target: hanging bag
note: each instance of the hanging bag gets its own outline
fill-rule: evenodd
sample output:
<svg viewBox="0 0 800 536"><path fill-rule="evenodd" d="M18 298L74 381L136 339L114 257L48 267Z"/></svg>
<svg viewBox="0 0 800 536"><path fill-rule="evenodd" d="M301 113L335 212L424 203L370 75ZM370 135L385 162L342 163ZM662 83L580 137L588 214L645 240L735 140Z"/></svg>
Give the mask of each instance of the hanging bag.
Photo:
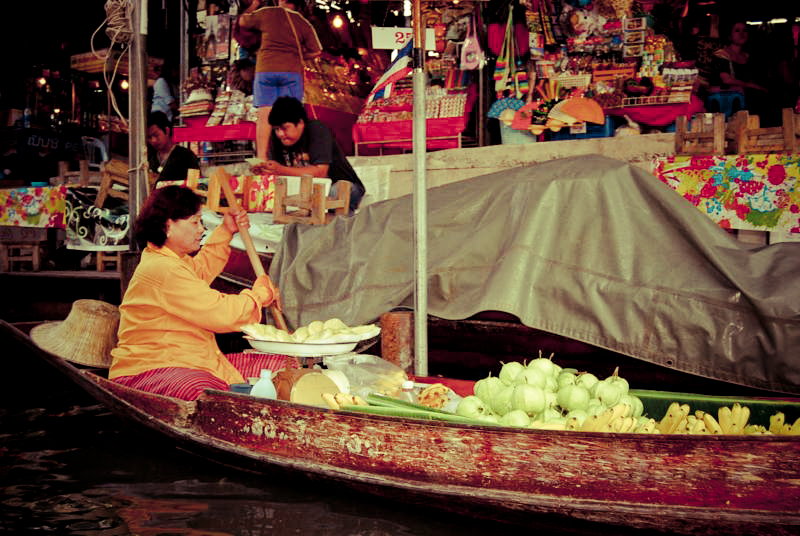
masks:
<svg viewBox="0 0 800 536"><path fill-rule="evenodd" d="M461 61L460 70L473 70L482 68L485 63L485 56L481 48L477 36L474 10L469 21L467 35L461 51Z"/></svg>
<svg viewBox="0 0 800 536"><path fill-rule="evenodd" d="M495 90L499 98L503 97L504 90L509 89L509 82L511 78L511 72L514 65L513 52L513 44L511 38L512 21L513 15L513 10L509 8L509 16L506 28L505 37L501 51L496 61L495 71L493 77L495 81Z"/></svg>

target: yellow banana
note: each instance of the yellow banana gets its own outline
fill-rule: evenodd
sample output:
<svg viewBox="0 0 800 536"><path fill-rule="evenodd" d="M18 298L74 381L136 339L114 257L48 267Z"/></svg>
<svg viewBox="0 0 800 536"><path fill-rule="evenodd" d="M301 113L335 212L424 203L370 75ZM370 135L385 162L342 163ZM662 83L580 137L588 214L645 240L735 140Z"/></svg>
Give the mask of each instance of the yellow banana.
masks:
<svg viewBox="0 0 800 536"><path fill-rule="evenodd" d="M650 418L645 421L639 423L635 430L635 433L647 433L649 434L656 433L656 429L657 423L654 418Z"/></svg>
<svg viewBox="0 0 800 536"><path fill-rule="evenodd" d="M695 419L695 420L691 427L690 434L707 434L709 433L706 427L703 419Z"/></svg>
<svg viewBox="0 0 800 536"><path fill-rule="evenodd" d="M748 406L740 406L740 414L738 417L737 426L740 431L744 430L748 423L750 417L751 411Z"/></svg>
<svg viewBox="0 0 800 536"><path fill-rule="evenodd" d="M699 420L703 420L704 416L707 413L701 410L696 410L694 414L697 419Z"/></svg>
<svg viewBox="0 0 800 536"><path fill-rule="evenodd" d="M742 417L743 407L738 403L734 403L732 408L731 413L730 434L739 434L743 433L743 428L739 428Z"/></svg>
<svg viewBox="0 0 800 536"><path fill-rule="evenodd" d="M731 408L725 406L719 407L718 416L718 421L722 430L722 434L730 434L731 432L732 413Z"/></svg>
<svg viewBox="0 0 800 536"><path fill-rule="evenodd" d="M339 405L332 394L328 393L324 393L323 392L322 397L326 404L332 409L336 410L341 409Z"/></svg>
<svg viewBox="0 0 800 536"><path fill-rule="evenodd" d="M688 418L685 416L683 416L678 423L674 428L671 433L674 434L689 434L688 422Z"/></svg>
<svg viewBox="0 0 800 536"><path fill-rule="evenodd" d="M770 417L770 422L769 431L774 434L779 434L782 432L785 416L782 412L778 412Z"/></svg>
<svg viewBox="0 0 800 536"><path fill-rule="evenodd" d="M750 424L744 427L744 433L748 435L772 435L764 426L755 424Z"/></svg>
<svg viewBox="0 0 800 536"><path fill-rule="evenodd" d="M800 435L800 418L798 418L791 427L790 434L791 435Z"/></svg>
<svg viewBox="0 0 800 536"><path fill-rule="evenodd" d="M626 419L625 424L622 430L622 433L633 433L637 423L637 419L633 415L629 415Z"/></svg>
<svg viewBox="0 0 800 536"><path fill-rule="evenodd" d="M662 433L671 433L680 418L679 415L681 411L679 403L673 402L669 406L665 415L657 425L656 428Z"/></svg>
<svg viewBox="0 0 800 536"><path fill-rule="evenodd" d="M705 413L703 416L703 421L705 424L707 431L711 434L722 434L723 432L717 420L709 413Z"/></svg>
<svg viewBox="0 0 800 536"><path fill-rule="evenodd" d="M565 430L579 430L581 429L581 425L580 425L577 417L570 417L566 422Z"/></svg>

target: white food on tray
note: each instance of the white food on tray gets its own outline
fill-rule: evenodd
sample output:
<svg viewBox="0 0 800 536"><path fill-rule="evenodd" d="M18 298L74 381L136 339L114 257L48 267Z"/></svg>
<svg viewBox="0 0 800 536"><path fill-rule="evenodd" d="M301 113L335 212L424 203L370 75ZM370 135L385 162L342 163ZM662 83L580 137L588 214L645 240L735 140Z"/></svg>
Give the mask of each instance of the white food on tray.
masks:
<svg viewBox="0 0 800 536"><path fill-rule="evenodd" d="M350 352L355 348L358 342L334 343L299 343L261 340L255 339L249 336L244 336L253 348L261 352L288 355L302 357L318 357L323 356L338 355Z"/></svg>
<svg viewBox="0 0 800 536"><path fill-rule="evenodd" d="M324 322L320 321L313 321L309 325L300 327L291 334L272 325L258 324L249 324L241 326L241 330L253 340L289 343L332 344L354 343L375 337L380 333L380 327L373 324L356 326L348 326L338 318L333 318Z"/></svg>

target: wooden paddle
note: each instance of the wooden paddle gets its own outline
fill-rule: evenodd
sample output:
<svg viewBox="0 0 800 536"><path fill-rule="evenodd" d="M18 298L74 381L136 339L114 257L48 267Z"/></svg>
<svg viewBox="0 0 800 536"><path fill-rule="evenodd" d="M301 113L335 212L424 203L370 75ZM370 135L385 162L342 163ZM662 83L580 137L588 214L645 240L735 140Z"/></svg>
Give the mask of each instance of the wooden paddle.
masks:
<svg viewBox="0 0 800 536"><path fill-rule="evenodd" d="M244 243L246 252L254 270L256 277L267 275L262 264L260 259L257 254L251 237L247 228L239 227L239 232ZM241 208L230 185L229 180L230 176L223 168L218 168L215 173L221 186L230 208L236 210ZM270 305L270 310L272 317L277 328L282 330L289 331L284 317L280 310L274 305Z"/></svg>

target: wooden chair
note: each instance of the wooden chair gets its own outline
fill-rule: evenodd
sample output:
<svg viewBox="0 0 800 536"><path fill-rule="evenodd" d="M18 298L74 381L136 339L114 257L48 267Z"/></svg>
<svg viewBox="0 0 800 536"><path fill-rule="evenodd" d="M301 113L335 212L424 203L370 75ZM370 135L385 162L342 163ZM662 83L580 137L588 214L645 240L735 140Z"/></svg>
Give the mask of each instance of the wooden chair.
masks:
<svg viewBox="0 0 800 536"><path fill-rule="evenodd" d="M797 146L795 132L796 124L800 124L800 118L796 116L790 107L782 111L782 125L777 127L761 128L759 116L750 116L747 111L738 111L729 121L726 135L731 142L732 153L742 154L780 152L794 152Z"/></svg>
<svg viewBox="0 0 800 536"><path fill-rule="evenodd" d="M30 263L32 270L37 272L40 270L41 252L41 244L34 242L21 242L17 243L0 243L0 272L6 272L21 271L21 263Z"/></svg>
<svg viewBox="0 0 800 536"><path fill-rule="evenodd" d="M347 215L349 211L351 183L343 180L337 182L337 195L334 199L326 196L324 184L315 183L311 174L300 177L279 177L275 184L275 198L273 210L273 223L302 223L314 225L320 225L327 224L339 215ZM299 194L288 196L288 181L299 181Z"/></svg>
<svg viewBox="0 0 800 536"><path fill-rule="evenodd" d="M89 160L79 160L79 171L69 171L69 162L64 161L58 162L58 176L59 184L65 184L77 182L82 188L89 184L90 176Z"/></svg>
<svg viewBox="0 0 800 536"><path fill-rule="evenodd" d="M129 184L128 169L128 163L120 160L111 160L101 165L101 183L94 205L101 209L107 197L112 197L128 201L128 190ZM115 186L122 186L122 188L115 188Z"/></svg>
<svg viewBox="0 0 800 536"><path fill-rule="evenodd" d="M721 155L725 154L725 131L726 127L724 113L711 114L711 121L707 120L706 116L695 116L690 123L686 116L680 116L676 119L675 150L676 155L693 155L702 156Z"/></svg>
<svg viewBox="0 0 800 536"><path fill-rule="evenodd" d="M119 160L111 160L101 164L101 182L94 206L101 209L107 197L113 197L128 201L129 197L129 167L127 162ZM148 190L146 196L154 188L158 175L148 171Z"/></svg>

